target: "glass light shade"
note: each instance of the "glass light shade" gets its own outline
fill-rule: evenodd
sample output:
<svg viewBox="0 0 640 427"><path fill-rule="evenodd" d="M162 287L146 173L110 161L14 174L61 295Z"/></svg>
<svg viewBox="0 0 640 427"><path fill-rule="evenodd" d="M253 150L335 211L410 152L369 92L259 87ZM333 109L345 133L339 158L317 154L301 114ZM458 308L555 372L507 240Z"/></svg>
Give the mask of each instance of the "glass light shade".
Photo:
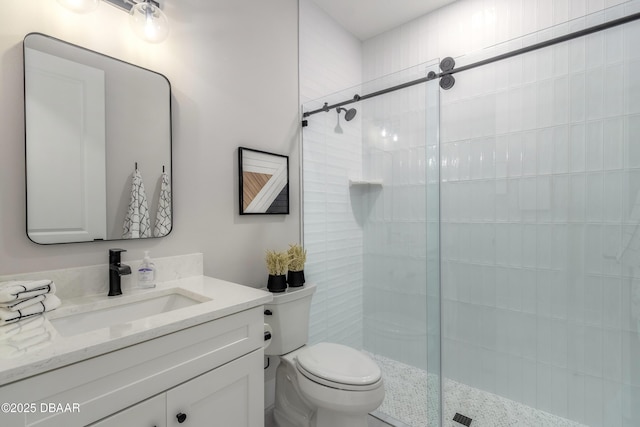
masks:
<svg viewBox="0 0 640 427"><path fill-rule="evenodd" d="M168 20L164 13L157 7L153 4L149 2L144 1L135 5L130 11L130 22L134 31L138 36L147 41L153 43L159 43L166 39L169 33L169 25Z"/></svg>
<svg viewBox="0 0 640 427"><path fill-rule="evenodd" d="M77 13L86 13L91 12L97 9L100 3L100 0L58 0L58 3L68 9L73 11Z"/></svg>

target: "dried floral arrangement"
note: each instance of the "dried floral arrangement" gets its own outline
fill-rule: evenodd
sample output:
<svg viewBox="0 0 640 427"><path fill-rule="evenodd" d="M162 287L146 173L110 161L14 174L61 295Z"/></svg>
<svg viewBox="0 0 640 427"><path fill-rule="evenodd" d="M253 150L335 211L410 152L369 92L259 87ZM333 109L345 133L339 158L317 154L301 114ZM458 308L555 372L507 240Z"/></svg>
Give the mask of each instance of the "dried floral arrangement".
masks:
<svg viewBox="0 0 640 427"><path fill-rule="evenodd" d="M287 252L288 256L289 263L288 268L291 271L301 271L304 269L304 265L306 261L306 251L300 245L296 244L290 244Z"/></svg>
<svg viewBox="0 0 640 427"><path fill-rule="evenodd" d="M288 252L279 252L271 250L268 250L266 254L266 263L269 274L275 276L287 274L286 273L289 267L289 256Z"/></svg>

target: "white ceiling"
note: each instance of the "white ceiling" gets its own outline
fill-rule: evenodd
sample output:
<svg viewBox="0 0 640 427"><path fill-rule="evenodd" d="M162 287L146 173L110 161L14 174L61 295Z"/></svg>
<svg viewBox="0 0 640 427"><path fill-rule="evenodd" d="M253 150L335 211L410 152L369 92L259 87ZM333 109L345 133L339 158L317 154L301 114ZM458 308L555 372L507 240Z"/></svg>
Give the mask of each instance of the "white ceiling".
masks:
<svg viewBox="0 0 640 427"><path fill-rule="evenodd" d="M313 0L316 4L333 18L339 24L361 40L365 40L369 38L398 26L445 5L451 3L456 0Z"/></svg>

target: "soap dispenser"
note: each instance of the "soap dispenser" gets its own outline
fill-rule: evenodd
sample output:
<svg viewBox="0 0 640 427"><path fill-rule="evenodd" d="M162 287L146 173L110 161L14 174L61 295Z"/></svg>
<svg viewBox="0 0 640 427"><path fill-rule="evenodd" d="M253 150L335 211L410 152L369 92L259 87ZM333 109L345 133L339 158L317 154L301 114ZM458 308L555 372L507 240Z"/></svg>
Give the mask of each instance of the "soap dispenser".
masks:
<svg viewBox="0 0 640 427"><path fill-rule="evenodd" d="M138 270L138 286L141 288L154 288L155 286L156 271L155 264L151 260L149 255L149 251L145 251L143 260Z"/></svg>

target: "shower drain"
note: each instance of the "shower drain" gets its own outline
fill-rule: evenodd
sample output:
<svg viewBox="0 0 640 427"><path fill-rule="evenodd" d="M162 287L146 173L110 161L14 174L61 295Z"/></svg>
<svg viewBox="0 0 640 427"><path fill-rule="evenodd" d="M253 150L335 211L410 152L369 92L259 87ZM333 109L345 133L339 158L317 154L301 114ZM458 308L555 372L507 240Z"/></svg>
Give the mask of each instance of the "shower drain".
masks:
<svg viewBox="0 0 640 427"><path fill-rule="evenodd" d="M463 415L459 413L456 413L453 418L453 421L457 422L468 427L469 427L472 421L472 419Z"/></svg>

